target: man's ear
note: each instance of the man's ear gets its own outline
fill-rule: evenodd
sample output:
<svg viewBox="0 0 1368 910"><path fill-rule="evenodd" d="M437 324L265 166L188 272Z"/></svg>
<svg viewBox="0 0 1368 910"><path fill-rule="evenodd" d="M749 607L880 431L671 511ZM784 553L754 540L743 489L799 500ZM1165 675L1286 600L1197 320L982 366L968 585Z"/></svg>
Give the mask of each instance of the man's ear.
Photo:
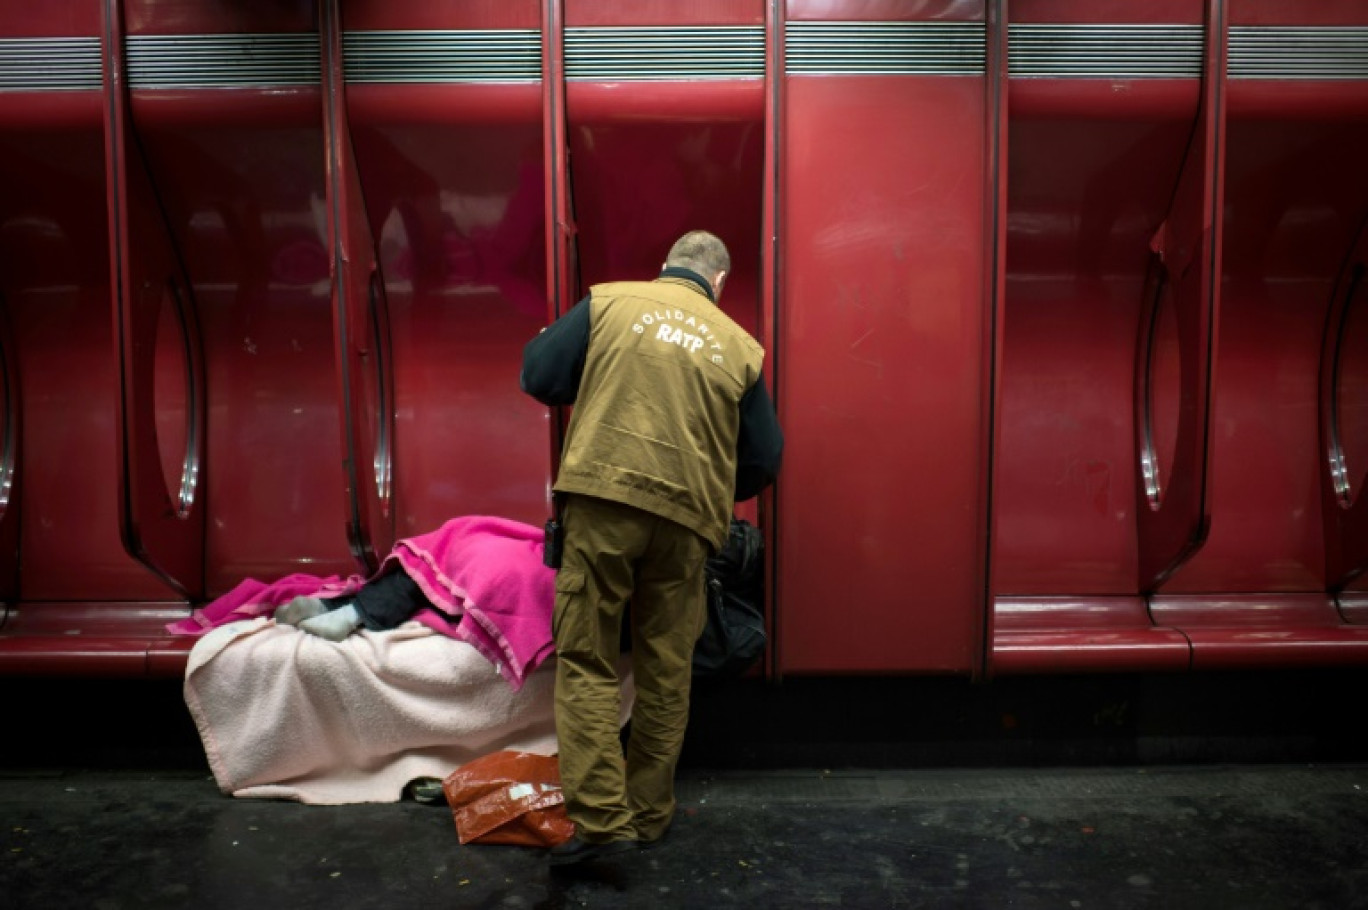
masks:
<svg viewBox="0 0 1368 910"><path fill-rule="evenodd" d="M713 277L712 284L715 296L720 296L723 285L728 274L727 270L723 270L716 273Z"/></svg>

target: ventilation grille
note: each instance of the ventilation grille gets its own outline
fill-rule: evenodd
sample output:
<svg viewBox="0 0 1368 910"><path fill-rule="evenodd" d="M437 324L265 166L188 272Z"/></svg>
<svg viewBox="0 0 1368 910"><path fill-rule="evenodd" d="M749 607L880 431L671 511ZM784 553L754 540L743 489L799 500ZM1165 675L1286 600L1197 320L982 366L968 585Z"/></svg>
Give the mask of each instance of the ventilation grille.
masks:
<svg viewBox="0 0 1368 910"><path fill-rule="evenodd" d="M43 38L0 38L0 91L41 91L100 90L102 86L102 65L100 41L94 37L47 37Z"/></svg>
<svg viewBox="0 0 1368 910"><path fill-rule="evenodd" d="M154 36L131 36L126 39L129 84L136 89L201 88L228 88L314 85L320 84L320 42L317 33L293 33L289 34L233 34Z"/></svg>
<svg viewBox="0 0 1368 910"><path fill-rule="evenodd" d="M765 66L765 34L762 26L704 26L691 27L569 28L565 34L565 71L567 80L612 82L623 81L724 79L763 79Z"/></svg>
<svg viewBox="0 0 1368 910"><path fill-rule="evenodd" d="M1230 29L1228 55L1228 76L1239 79L1320 80L1351 80L1368 79L1368 27L1265 27L1235 26Z"/></svg>
<svg viewBox="0 0 1368 910"><path fill-rule="evenodd" d="M1025 78L1086 78L1097 79L1200 78L1202 73L1204 29L1199 25L1104 25L1082 24L1022 24L1009 25L1009 76Z"/></svg>
<svg viewBox="0 0 1368 910"><path fill-rule="evenodd" d="M799 21L786 24L786 73L804 75L977 75L985 71L985 27L982 23L964 22L813 22Z"/></svg>
<svg viewBox="0 0 1368 910"><path fill-rule="evenodd" d="M541 77L541 33L537 30L466 30L462 31L379 31L349 32L344 35L344 56L347 82L352 83L462 83L539 81Z"/></svg>

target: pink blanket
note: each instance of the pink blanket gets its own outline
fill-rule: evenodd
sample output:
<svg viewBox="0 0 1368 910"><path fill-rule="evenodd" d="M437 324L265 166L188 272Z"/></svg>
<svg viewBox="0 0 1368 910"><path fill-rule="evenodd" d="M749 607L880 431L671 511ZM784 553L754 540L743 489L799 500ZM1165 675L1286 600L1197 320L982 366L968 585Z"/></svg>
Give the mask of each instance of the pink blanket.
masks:
<svg viewBox="0 0 1368 910"><path fill-rule="evenodd" d="M413 618L437 632L475 646L516 692L535 668L555 652L550 630L554 599L554 571L542 565L543 531L527 524L491 516L466 516L452 519L433 532L399 541L383 562L380 574L397 562L439 610L424 608ZM228 623L272 614L276 608L301 595L332 597L357 591L365 581L361 576L321 578L304 574L293 574L269 584L250 578L185 619L167 626L171 634L198 635Z"/></svg>

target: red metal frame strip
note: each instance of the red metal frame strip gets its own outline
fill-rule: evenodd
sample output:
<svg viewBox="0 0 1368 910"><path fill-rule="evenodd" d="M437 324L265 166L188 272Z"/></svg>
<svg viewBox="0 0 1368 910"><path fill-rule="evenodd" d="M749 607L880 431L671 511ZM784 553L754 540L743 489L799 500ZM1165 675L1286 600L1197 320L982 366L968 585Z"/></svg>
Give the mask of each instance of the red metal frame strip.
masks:
<svg viewBox="0 0 1368 910"><path fill-rule="evenodd" d="M124 42L121 6L118 0L106 0L103 9L103 59L105 103L105 134L112 305L117 359L120 365L119 412L116 420L121 535L126 550L178 593L193 600L203 596L205 571L205 496L196 494L203 483L206 398L201 346L191 287L133 128L124 69ZM187 464L182 482L192 489L179 491L174 502L163 474L157 433L156 366L159 321L163 306L174 305L183 335L187 386Z"/></svg>
<svg viewBox="0 0 1368 910"><path fill-rule="evenodd" d="M988 146L985 164L985 223L988 227L984 269L984 297L989 307L989 331L984 335L983 378L984 398L980 504L983 532L978 536L982 550L977 562L984 568L978 640L972 644L979 661L970 674L976 681L992 674L995 630L993 544L996 539L996 515L993 505L1000 421L1002 346L1001 328L1005 315L1009 115L1008 25L1006 0L988 0L986 15L986 138Z"/></svg>
<svg viewBox="0 0 1368 910"><path fill-rule="evenodd" d="M376 474L388 471L393 457L383 449L385 442L394 438L393 369L383 283L352 148L346 108L342 30L338 0L328 0L319 5L325 126L328 228L341 418L348 541L353 555L364 571L374 572L395 541L395 509L391 507L386 479ZM372 374L378 387L374 413L368 409L364 385Z"/></svg>
<svg viewBox="0 0 1368 910"><path fill-rule="evenodd" d="M1183 389L1171 481L1157 506L1151 505L1141 472L1137 472L1137 513L1139 544L1139 591L1153 594L1200 550L1210 525L1211 427L1220 294L1227 28L1224 0L1208 0L1203 93L1197 124L1167 218L1152 244L1174 289L1173 305L1178 307L1178 327ZM1147 319L1158 301L1148 300L1143 315L1136 376L1137 458L1144 444L1149 365Z"/></svg>
<svg viewBox="0 0 1368 910"><path fill-rule="evenodd" d="M563 0L546 0L543 12L542 49L544 181L546 190L547 322L553 321L574 305L572 281L570 238L573 232L573 223L568 203L568 174L564 71L564 17ZM550 476L553 482L558 469L564 433L565 419L562 407L549 410L550 438ZM550 506L550 488L548 484L548 510Z"/></svg>
<svg viewBox="0 0 1368 910"><path fill-rule="evenodd" d="M782 297L782 239L779 232L782 200L779 191L782 143L784 75L784 38L785 18L783 0L766 0L766 32L764 164L762 194L761 280L760 341L766 352L763 374L782 421L782 407L778 394L778 361L782 354L776 345L780 301ZM761 493L758 505L758 520L767 543L764 566L766 627L769 631L763 673L777 680L780 676L780 637L777 632L781 617L776 605L778 577L776 555L779 545L779 532L775 512L776 498L772 487Z"/></svg>

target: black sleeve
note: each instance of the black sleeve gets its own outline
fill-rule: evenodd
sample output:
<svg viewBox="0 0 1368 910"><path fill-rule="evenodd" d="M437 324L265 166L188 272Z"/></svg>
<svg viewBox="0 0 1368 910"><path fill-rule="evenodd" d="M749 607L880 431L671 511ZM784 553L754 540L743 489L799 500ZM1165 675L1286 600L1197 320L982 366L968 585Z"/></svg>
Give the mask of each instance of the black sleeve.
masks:
<svg viewBox="0 0 1368 910"><path fill-rule="evenodd" d="M590 297L585 297L577 305L525 344L520 380L521 390L548 406L573 404L577 397L584 366L590 332Z"/></svg>
<svg viewBox="0 0 1368 910"><path fill-rule="evenodd" d="M356 593L353 604L366 630L379 631L394 629L410 618L422 607L433 605L409 575L401 569L395 569L380 577L369 581Z"/></svg>
<svg viewBox="0 0 1368 910"><path fill-rule="evenodd" d="M740 421L737 451L738 456L735 501L740 502L752 498L775 481L780 468L784 441L775 410L762 375L740 401Z"/></svg>

